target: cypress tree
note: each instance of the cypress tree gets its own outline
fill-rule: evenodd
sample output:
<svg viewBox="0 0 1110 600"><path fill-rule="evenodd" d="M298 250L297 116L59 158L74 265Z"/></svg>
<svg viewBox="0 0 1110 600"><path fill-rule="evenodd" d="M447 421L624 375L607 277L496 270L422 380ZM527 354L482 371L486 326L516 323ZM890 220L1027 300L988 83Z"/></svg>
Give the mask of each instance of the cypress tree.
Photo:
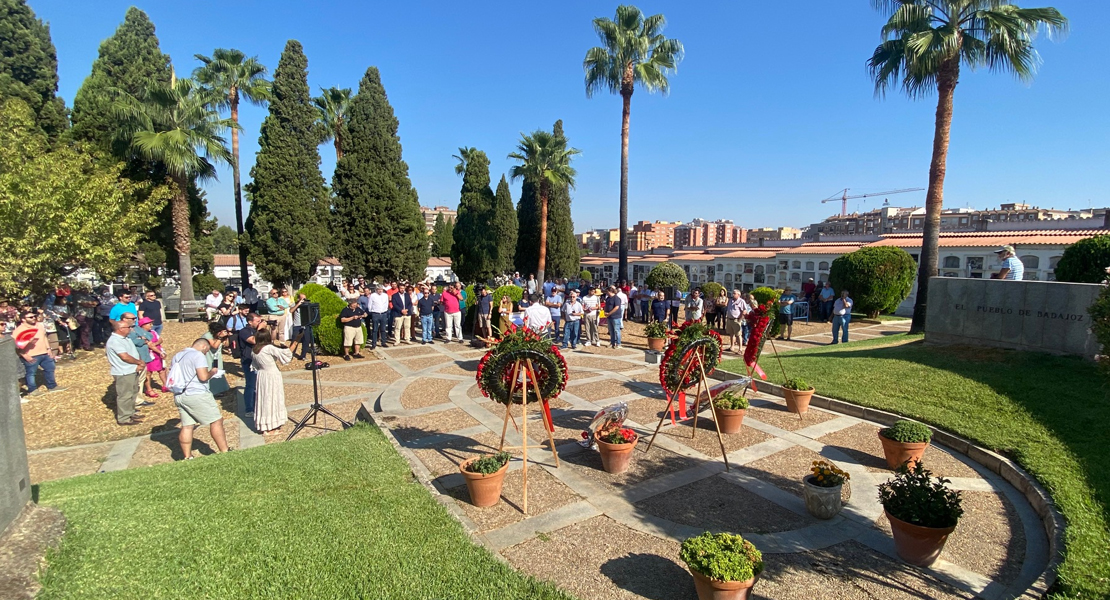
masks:
<svg viewBox="0 0 1110 600"><path fill-rule="evenodd" d="M397 131L399 124L389 103L377 67L370 67L360 82L358 94L351 100L342 157L337 164L334 177L335 205L334 231L340 260L351 275L360 275L383 279L422 279L427 268L428 250L427 234L416 191L412 187Z"/></svg>
<svg viewBox="0 0 1110 600"><path fill-rule="evenodd" d="M526 278L528 274L534 274L538 263L539 251L539 239L540 201L536 187L529 179L525 178L522 183L521 195L517 205L517 236L514 257L515 270L519 272Z"/></svg>
<svg viewBox="0 0 1110 600"><path fill-rule="evenodd" d="M564 185L554 188L549 199L546 267L546 271L552 277L576 278L579 273L580 253L574 237L574 229L571 214L570 186ZM556 137L565 138L561 119L554 124L553 133Z"/></svg>
<svg viewBox="0 0 1110 600"><path fill-rule="evenodd" d="M451 248L452 271L465 282L486 282L498 273L497 239L491 233L491 218L494 208L494 194L490 187L489 161L484 152L472 148L467 157L456 226L453 233L454 242Z"/></svg>
<svg viewBox="0 0 1110 600"><path fill-rule="evenodd" d="M51 40L49 29L34 13L24 0L0 0L0 99L17 98L26 103L35 115L35 122L50 140L56 140L60 134L66 130L68 123L64 101L56 96L58 83L56 50Z"/></svg>
<svg viewBox="0 0 1110 600"><path fill-rule="evenodd" d="M440 257L450 257L453 244L453 221L444 219L443 213L438 213L433 226L433 231L431 237L431 256Z"/></svg>
<svg viewBox="0 0 1110 600"><path fill-rule="evenodd" d="M274 77L268 115L262 123L256 160L251 172L252 181L247 187L253 202L245 225L249 243L249 254L260 275L278 285L306 281L326 253L327 225L320 220L320 206L329 202L321 171L316 118L307 80L307 59L299 41L289 40L280 58Z"/></svg>
<svg viewBox="0 0 1110 600"><path fill-rule="evenodd" d="M514 258L516 249L518 225L517 217L512 200L509 185L504 175L497 186L489 235L496 243L497 258L496 263L499 274L514 271Z"/></svg>

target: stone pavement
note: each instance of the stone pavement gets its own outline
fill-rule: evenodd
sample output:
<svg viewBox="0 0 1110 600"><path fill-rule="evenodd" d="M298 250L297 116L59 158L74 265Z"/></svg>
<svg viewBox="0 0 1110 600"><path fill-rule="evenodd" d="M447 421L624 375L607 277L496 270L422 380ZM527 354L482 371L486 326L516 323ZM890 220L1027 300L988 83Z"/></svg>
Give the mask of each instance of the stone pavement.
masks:
<svg viewBox="0 0 1110 600"><path fill-rule="evenodd" d="M964 492L965 515L940 560L930 569L911 568L897 559L875 487L890 476L877 436L878 424L812 407L803 420L787 412L779 398L760 395L753 399L741 433L724 437L732 469L726 472L711 421L701 418L696 436L688 423L666 424L650 453L642 439L627 473L615 476L602 471L598 454L579 445L580 432L598 408L622 400L629 404L633 427L649 437L665 406L655 367L646 366L641 351L592 348L567 354L571 380L566 391L551 404L561 465L557 469L548 450L529 451L529 515L521 513L521 461L511 463L500 504L482 510L471 505L457 465L467 458L497 450L504 407L481 396L473 377L481 352L457 344L407 347L384 350L384 364L399 375L366 408L394 436L419 477L430 481L444 503L481 542L521 570L552 581L581 598L695 598L692 582L678 556L680 540L706 530L741 532L765 553L766 569L755 590L766 598L1006 598L1021 594L1047 565L1047 542L1038 517L1022 494L996 475L959 455L933 445L925 454L926 465ZM852 474L851 498L841 515L827 522L809 517L801 497L801 479L818 457L828 459ZM546 438L536 411L528 433L536 443ZM510 426L507 445L521 445L520 434Z"/></svg>

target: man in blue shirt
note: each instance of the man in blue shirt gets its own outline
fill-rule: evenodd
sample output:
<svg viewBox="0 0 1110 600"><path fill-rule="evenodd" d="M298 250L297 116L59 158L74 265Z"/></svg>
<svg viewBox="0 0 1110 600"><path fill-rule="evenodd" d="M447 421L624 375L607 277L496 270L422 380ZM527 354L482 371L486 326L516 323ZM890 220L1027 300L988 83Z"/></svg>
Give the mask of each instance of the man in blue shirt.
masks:
<svg viewBox="0 0 1110 600"><path fill-rule="evenodd" d="M137 307L133 301L130 291L122 291L119 296L119 301L110 309L109 318L112 321L119 321L121 316L126 313L129 313L138 317L138 311Z"/></svg>
<svg viewBox="0 0 1110 600"><path fill-rule="evenodd" d="M434 314L436 306L437 295L433 294L428 285L421 285L421 294L418 300L418 311L421 321L422 344L429 344L434 343L433 338L435 331L435 321Z"/></svg>
<svg viewBox="0 0 1110 600"><path fill-rule="evenodd" d="M786 287L779 299L779 322L782 328L778 339L783 339L790 340L792 333L793 311L793 305L797 298L792 292L791 287Z"/></svg>
<svg viewBox="0 0 1110 600"><path fill-rule="evenodd" d="M833 302L835 301L835 293L830 282L824 282L823 286L820 290L818 295L819 311L819 318L823 321L827 322L831 320Z"/></svg>
<svg viewBox="0 0 1110 600"><path fill-rule="evenodd" d="M477 326L476 328L478 337L491 341L493 336L492 331L492 297L488 288L481 286L477 303Z"/></svg>
<svg viewBox="0 0 1110 600"><path fill-rule="evenodd" d="M1001 264L1001 270L996 274L992 275L992 279L1015 280L1022 281L1024 272L1024 265L1015 255L1015 248L1011 245L1005 245L1000 248L996 252Z"/></svg>

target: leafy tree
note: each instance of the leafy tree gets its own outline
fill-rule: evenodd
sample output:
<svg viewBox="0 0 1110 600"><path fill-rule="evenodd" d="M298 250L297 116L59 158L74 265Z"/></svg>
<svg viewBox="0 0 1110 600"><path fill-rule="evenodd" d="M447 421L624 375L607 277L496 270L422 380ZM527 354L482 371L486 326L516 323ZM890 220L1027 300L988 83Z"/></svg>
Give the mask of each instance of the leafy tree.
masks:
<svg viewBox="0 0 1110 600"><path fill-rule="evenodd" d="M908 295L913 285L916 264L913 258L902 249L893 247L865 247L833 260L828 278L837 294L847 289L855 303L854 309L873 318L882 312L894 311Z"/></svg>
<svg viewBox="0 0 1110 600"><path fill-rule="evenodd" d="M217 48L210 57L199 54L194 56L204 64L194 71L194 78L205 87L204 93L211 95L210 101L221 109L229 109L231 121L235 125L231 128L233 187L235 199L236 231L241 237L244 232L239 152L239 99L245 99L259 106L269 99L270 83L265 79L266 69L255 57L248 57L240 50ZM242 289L249 283L247 248L243 247L238 250Z"/></svg>
<svg viewBox="0 0 1110 600"><path fill-rule="evenodd" d="M637 84L649 93L660 91L665 94L670 90L667 75L675 70L683 55L683 46L678 40L668 39L661 34L666 21L662 14L645 17L636 6L622 5L616 8L615 19L595 18L592 25L604 45L589 49L583 63L587 96L606 89L611 93L619 93L623 101L621 140L620 226L618 279L628 280L627 211L628 189L628 152L631 97Z"/></svg>
<svg viewBox="0 0 1110 600"><path fill-rule="evenodd" d="M689 280L684 270L677 265L668 261L660 263L653 267L645 279L645 286L651 289L657 290L669 287L675 287L679 290L684 292L689 289Z"/></svg>
<svg viewBox="0 0 1110 600"><path fill-rule="evenodd" d="M526 183L531 180L538 198L539 214L538 256L536 272L536 280L543 281L545 277L547 245L549 200L556 189L564 185L573 188L576 171L570 164L574 156L581 153L577 148L567 148L566 138L538 129L529 135L523 135L517 151L507 156L522 163L510 168L510 177L514 180L522 177Z"/></svg>
<svg viewBox="0 0 1110 600"><path fill-rule="evenodd" d="M255 164L251 171L252 182L248 186L252 201L247 227L251 258L261 276L279 286L306 280L326 253L328 197L321 171L316 117L307 80L307 60L300 42L289 39L281 56L274 76L269 113L262 124Z"/></svg>
<svg viewBox="0 0 1110 600"><path fill-rule="evenodd" d="M574 278L578 272L581 256L578 243L575 237L571 209L570 185L565 184L553 187L553 192L549 203L547 249L547 271L550 276L561 278ZM553 135L557 138L562 138L567 143L563 130L562 121L558 119L553 128Z"/></svg>
<svg viewBox="0 0 1110 600"><path fill-rule="evenodd" d="M67 111L63 100L56 96L58 83L56 50L51 40L48 26L38 19L25 0L0 0L0 101L7 99L18 99L24 102L34 114L36 123L51 141L56 140L68 127Z"/></svg>
<svg viewBox="0 0 1110 600"><path fill-rule="evenodd" d="M699 287L703 298L708 299L707 302L717 298L720 293L720 291L725 289L722 284L711 281L703 284Z"/></svg>
<svg viewBox="0 0 1110 600"><path fill-rule="evenodd" d="M1103 283L1110 275L1106 269L1110 269L1110 235L1103 234L1081 240L1066 248L1054 271L1056 281L1083 283Z"/></svg>
<svg viewBox="0 0 1110 600"><path fill-rule="evenodd" d="M103 274L113 274L129 262L143 232L151 227L168 194L165 188L155 189L147 202L136 204L133 200L140 186L121 176L123 164L94 160L92 156L63 144L51 146L33 110L21 100L9 99L0 106L0 154L0 252L4 265L0 272L0 297L20 297L28 293L40 293L76 268L87 267Z"/></svg>
<svg viewBox="0 0 1110 600"><path fill-rule="evenodd" d="M467 165L472 156L475 152L482 152L475 148L467 147L460 147L458 155L451 156L456 159L457 163L455 167L455 174L462 176L466 171Z"/></svg>
<svg viewBox="0 0 1110 600"><path fill-rule="evenodd" d="M465 153L465 171L451 249L452 270L461 280L471 282L485 282L499 273L498 239L491 235L492 218L494 209L494 195L490 186L489 161L485 153L469 147Z"/></svg>
<svg viewBox="0 0 1110 600"><path fill-rule="evenodd" d="M497 187L489 233L492 239L496 240L497 259L496 264L498 273L505 273L513 271L515 250L517 242L518 228L517 214L514 207L508 182L503 174Z"/></svg>
<svg viewBox="0 0 1110 600"><path fill-rule="evenodd" d="M431 256L440 257L449 257L452 255L453 243L454 220L444 219L443 213L438 213L435 221L433 227L431 247Z"/></svg>
<svg viewBox="0 0 1110 600"><path fill-rule="evenodd" d="M237 254L239 245L238 237L235 231L228 226L224 225L220 225L213 233L212 238L214 252L218 254Z"/></svg>
<svg viewBox="0 0 1110 600"><path fill-rule="evenodd" d="M890 16L881 33L883 40L868 61L868 67L875 82L876 95L883 96L891 86L900 85L907 95L916 99L938 92L933 146L925 208L926 212L918 273L918 289L911 328L912 333L924 332L929 278L937 275L939 234L947 156L952 122L954 93L962 64L973 70L982 67L1014 74L1021 81L1031 82L1040 59L1032 42L1039 29L1046 29L1050 35L1067 32L1067 20L1054 8L1023 9L1006 0L871 0L874 7Z"/></svg>
<svg viewBox="0 0 1110 600"><path fill-rule="evenodd" d="M152 84L141 98L124 97L116 105L116 110L125 119L119 136L130 140L133 147L144 159L159 163L174 187L174 193L170 200L174 243L178 258L182 299L193 298L191 275L193 271L190 252L192 241L188 198L190 185L197 179L215 178L215 170L211 160L229 162L232 158L221 135L223 130L235 126L228 120L222 119L208 103L191 79L179 79L168 85Z"/></svg>
<svg viewBox="0 0 1110 600"><path fill-rule="evenodd" d="M342 146L345 135L345 123L349 109L352 89L332 87L327 89L321 88L322 95L313 99L313 103L318 112L317 119L323 142L333 141L336 154L337 163L343 156Z"/></svg>
<svg viewBox="0 0 1110 600"><path fill-rule="evenodd" d="M589 283L593 281L593 275L589 270L583 269L579 275L579 279L584 282Z"/></svg>
<svg viewBox="0 0 1110 600"><path fill-rule="evenodd" d="M425 222L421 212L416 191L412 187L397 131L399 123L389 103L377 67L370 67L361 81L358 94L352 98L346 127L348 136L343 145L343 156L337 164L334 179L335 203L333 228L338 257L349 274L384 279L421 279L427 269L428 245Z"/></svg>
<svg viewBox="0 0 1110 600"><path fill-rule="evenodd" d="M539 260L539 248L540 212L539 199L536 188L529 179L524 179L521 189L521 195L516 207L517 227L516 247L514 253L514 269L525 276L534 273Z"/></svg>
<svg viewBox="0 0 1110 600"><path fill-rule="evenodd" d="M225 290L225 286L223 282L211 274L202 273L193 276L192 281L193 288L201 292L201 296L205 296L213 290L220 290L222 294Z"/></svg>

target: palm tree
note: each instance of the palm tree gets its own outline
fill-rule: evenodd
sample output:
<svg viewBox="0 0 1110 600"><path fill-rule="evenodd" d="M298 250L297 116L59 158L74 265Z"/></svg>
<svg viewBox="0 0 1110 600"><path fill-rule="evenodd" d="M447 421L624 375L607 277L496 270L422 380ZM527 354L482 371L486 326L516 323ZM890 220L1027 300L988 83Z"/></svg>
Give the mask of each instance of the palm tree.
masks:
<svg viewBox="0 0 1110 600"><path fill-rule="evenodd" d="M179 256L179 271L181 282L181 299L193 300L192 271L190 254L191 238L188 192L191 181L215 178L215 169L212 161L231 163L233 158L222 135L225 129L234 129L238 126L230 120L221 118L201 89L193 80L172 78L169 85L153 83L140 99L124 95L113 107L125 124L117 134L146 160L160 163L165 170L168 181L174 184L175 192L170 201L174 246Z"/></svg>
<svg viewBox="0 0 1110 600"><path fill-rule="evenodd" d="M255 56L248 58L240 50L216 48L211 58L200 54L194 56L204 64L194 70L194 78L204 86L204 93L210 95L211 102L221 109L229 108L231 120L236 126L232 128L232 162L237 234L242 238L244 226L240 180L239 142L239 102L242 97L257 105L261 105L270 98L270 82L265 79L266 69ZM246 244L239 244L239 259L242 289L249 283L249 279Z"/></svg>
<svg viewBox="0 0 1110 600"><path fill-rule="evenodd" d="M337 162L343 157L342 142L344 130L344 124L349 108L352 92L351 88L342 88L332 87L327 89L321 88L322 95L313 99L313 103L319 112L318 120L323 136L322 142L334 141Z"/></svg>
<svg viewBox="0 0 1110 600"><path fill-rule="evenodd" d="M530 135L522 135L517 151L508 155L509 159L519 160L522 164L511 166L509 173L513 181L522 178L533 183L538 190L540 199L540 225L539 256L536 276L538 281L543 282L545 275L548 201L554 188L564 186L574 187L575 169L569 165L574 156L581 153L577 148L567 148L566 138L541 130L536 130Z"/></svg>
<svg viewBox="0 0 1110 600"><path fill-rule="evenodd" d="M475 148L469 147L459 147L459 155L452 155L458 162L455 167L456 174L461 176L465 173L467 165L471 159L473 153L479 151Z"/></svg>
<svg viewBox="0 0 1110 600"><path fill-rule="evenodd" d="M587 97L603 89L622 95L623 103L621 138L620 219L618 279L628 280L627 214L628 210L628 151L631 96L637 83L649 93L657 91L667 94L669 90L667 74L674 71L683 55L683 45L678 40L665 38L661 32L665 25L665 19L662 13L645 18L637 7L629 5L617 6L615 20L600 17L593 20L594 28L604 45L589 49L583 62Z"/></svg>
<svg viewBox="0 0 1110 600"><path fill-rule="evenodd" d="M953 111L953 99L962 64L972 69L987 66L990 70L1013 73L1019 80L1030 82L1040 61L1032 42L1039 30L1046 29L1050 36L1067 33L1068 21L1054 8L1022 9L1006 0L871 0L876 9L890 15L882 30L882 41L868 61L868 67L875 82L876 95L882 97L890 87L900 84L907 95L914 99L938 92L934 138L926 202L926 215L917 281L918 287L911 331L916 333L924 331L929 277L937 275L940 218L943 202L943 190Z"/></svg>

